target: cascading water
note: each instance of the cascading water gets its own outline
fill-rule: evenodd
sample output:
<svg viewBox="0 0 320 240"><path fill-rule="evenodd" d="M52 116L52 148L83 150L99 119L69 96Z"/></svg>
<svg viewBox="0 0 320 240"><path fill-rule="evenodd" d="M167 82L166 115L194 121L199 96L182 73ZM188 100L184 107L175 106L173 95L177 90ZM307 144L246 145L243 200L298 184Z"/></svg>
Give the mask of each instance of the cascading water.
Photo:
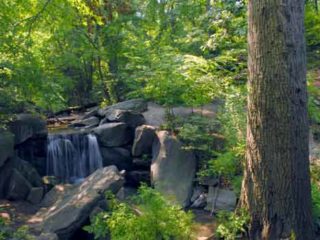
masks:
<svg viewBox="0 0 320 240"><path fill-rule="evenodd" d="M53 134L48 136L47 159L47 175L56 177L60 180L64 182L76 182L84 178L89 175L97 169L103 167L102 159L97 140L95 135L91 134Z"/></svg>

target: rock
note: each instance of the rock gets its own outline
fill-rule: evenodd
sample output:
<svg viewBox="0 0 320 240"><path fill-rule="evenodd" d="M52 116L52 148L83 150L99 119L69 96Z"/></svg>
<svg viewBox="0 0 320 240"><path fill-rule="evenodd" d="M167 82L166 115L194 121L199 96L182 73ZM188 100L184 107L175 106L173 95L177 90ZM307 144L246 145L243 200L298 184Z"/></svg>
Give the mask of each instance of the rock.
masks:
<svg viewBox="0 0 320 240"><path fill-rule="evenodd" d="M6 160L5 164L0 167L0 198L11 198L14 200L24 200L27 196L29 187L32 186L38 187L42 186L42 180L37 171L33 168L31 164L15 156L16 157L11 157ZM0 135L0 156L1 160L10 155L12 156L13 152L14 138L12 134L9 133L7 134ZM11 142L9 145L5 142L1 142L4 138L9 138ZM19 148L23 146L28 140L23 143L17 146L17 151L19 154ZM22 181L22 186L16 186L16 184L20 184ZM14 168L17 170L13 173ZM2 147L5 149L1 149Z"/></svg>
<svg viewBox="0 0 320 240"><path fill-rule="evenodd" d="M127 124L130 127L134 129L139 126L143 125L145 122L145 120L142 114L141 113L132 111L115 109L115 110L112 111L107 115L106 116L107 121L112 122L123 122Z"/></svg>
<svg viewBox="0 0 320 240"><path fill-rule="evenodd" d="M126 174L126 186L137 187L139 187L142 181L144 183L150 184L150 171L131 171Z"/></svg>
<svg viewBox="0 0 320 240"><path fill-rule="evenodd" d="M9 185L7 194L6 198L10 200L25 200L27 197L32 187L32 186L23 176L17 169L13 169L12 176L11 174Z"/></svg>
<svg viewBox="0 0 320 240"><path fill-rule="evenodd" d="M33 189L32 187L28 195L27 200L28 201L33 204L39 204L41 201L43 197L44 191L45 190L41 187L34 187Z"/></svg>
<svg viewBox="0 0 320 240"><path fill-rule="evenodd" d="M177 203L184 207L189 205L192 192L192 187L196 169L196 160L192 152L182 149L182 144L175 137L170 135L167 131L161 131L157 133L157 137L153 145L153 157L151 167L151 180L156 189L169 198L173 198L173 202Z"/></svg>
<svg viewBox="0 0 320 240"><path fill-rule="evenodd" d="M132 169L135 170L143 170L150 171L151 163L151 159L144 159L138 158L134 158L132 164Z"/></svg>
<svg viewBox="0 0 320 240"><path fill-rule="evenodd" d="M217 212L221 210L229 211L233 211L236 207L237 199L235 192L232 191L227 189L221 189L217 187L211 187L210 185L207 201L207 205L205 209L212 212Z"/></svg>
<svg viewBox="0 0 320 240"><path fill-rule="evenodd" d="M98 112L100 116L106 116L106 113L108 113L108 110L113 109L125 110L129 110L141 113L147 110L148 109L148 105L147 102L142 99L134 99L130 100L118 103L111 106L108 106L104 108L99 110Z"/></svg>
<svg viewBox="0 0 320 240"><path fill-rule="evenodd" d="M220 181L219 178L213 177L201 177L199 180L199 184L206 186L216 186L218 185Z"/></svg>
<svg viewBox="0 0 320 240"><path fill-rule="evenodd" d="M207 194L203 193L192 203L193 204L189 207L194 208L204 208L206 206L207 202Z"/></svg>
<svg viewBox="0 0 320 240"><path fill-rule="evenodd" d="M95 127L99 125L100 119L98 117L92 116L93 117L86 118L82 120L77 120L73 122L70 125L69 123L69 127L83 127L90 128Z"/></svg>
<svg viewBox="0 0 320 240"><path fill-rule="evenodd" d="M0 131L0 169L8 159L8 158L13 156L14 150L14 135L11 133L7 131Z"/></svg>
<svg viewBox="0 0 320 240"><path fill-rule="evenodd" d="M201 194L205 193L205 191L204 187L200 186L198 186L193 189L193 193L191 198L190 201L193 202L197 200L200 196Z"/></svg>
<svg viewBox="0 0 320 240"><path fill-rule="evenodd" d="M57 200L51 207L40 209L38 213L31 219L28 221L38 225L34 226L37 231L54 233L58 235L59 239L68 239L79 229L84 225L89 218L90 214L100 201L104 198L104 194L108 191L115 193L122 187L124 180L115 166L112 166L96 170L93 174L86 178L84 182L63 192L61 197L57 198Z"/></svg>
<svg viewBox="0 0 320 240"><path fill-rule="evenodd" d="M58 236L54 233L40 233L42 234L35 239L37 240L59 240Z"/></svg>
<svg viewBox="0 0 320 240"><path fill-rule="evenodd" d="M30 163L37 171L42 176L46 174L47 168L46 160L47 156L47 136L45 135L43 136L39 136L29 139L22 143L17 146L16 147L17 156L18 156L22 159Z"/></svg>
<svg viewBox="0 0 320 240"><path fill-rule="evenodd" d="M44 186L45 192L48 192L53 188L60 183L57 177L53 176L44 176L43 178L42 176L42 181L44 184Z"/></svg>
<svg viewBox="0 0 320 240"><path fill-rule="evenodd" d="M15 164L15 162L13 158L9 158L5 163L0 169L0 199L2 199L6 198L8 190L8 184L10 181L11 175L12 175Z"/></svg>
<svg viewBox="0 0 320 240"><path fill-rule="evenodd" d="M16 167L17 169L28 182L34 187L41 187L43 186L43 182L41 177L38 173L36 169L28 162L23 160L16 157Z"/></svg>
<svg viewBox="0 0 320 240"><path fill-rule="evenodd" d="M124 148L117 147L113 148L109 148L101 147L100 149L103 160L103 165L106 166L114 165L118 167L117 168L121 170L125 169L126 170L130 170L132 167L132 159L130 155L130 151Z"/></svg>
<svg viewBox="0 0 320 240"><path fill-rule="evenodd" d="M143 111L143 115L146 120L146 124L149 125L156 127L160 127L162 125L166 122L166 116L165 118L166 113L165 108L160 105L156 104L157 103L148 102L148 110L144 112Z"/></svg>
<svg viewBox="0 0 320 240"><path fill-rule="evenodd" d="M187 117L194 113L199 114L202 116L210 117L211 118L215 117L217 111L219 106L221 105L221 101L218 101L213 103L205 105L201 107L196 108L186 107L176 107L172 108L172 111L175 116L182 117ZM143 113L144 116L146 120L146 124L152 126L159 127L164 124L165 124L166 120L166 111L165 107L162 106L152 102L148 102L148 110L144 112Z"/></svg>
<svg viewBox="0 0 320 240"><path fill-rule="evenodd" d="M136 188L126 187L122 187L118 192L116 195L117 198L121 201L125 201L130 199L131 197L136 195L137 194L137 190Z"/></svg>
<svg viewBox="0 0 320 240"><path fill-rule="evenodd" d="M96 206L91 212L89 216L91 222L92 221L93 221L95 216L100 213L104 211L104 209L103 209L98 206Z"/></svg>
<svg viewBox="0 0 320 240"><path fill-rule="evenodd" d="M87 119L93 117L99 117L99 112L98 114L99 107L95 107L91 109L84 114L81 118L81 120Z"/></svg>
<svg viewBox="0 0 320 240"><path fill-rule="evenodd" d="M132 155L137 157L146 154L146 155L150 155L152 151L152 146L155 136L156 136L155 129L154 127L146 125L142 125L142 126L137 127L135 131L135 136L133 145L132 150Z"/></svg>
<svg viewBox="0 0 320 240"><path fill-rule="evenodd" d="M102 146L107 147L117 147L122 146L127 144L133 140L133 137L131 132L127 124L123 123L108 123L100 126L94 129L93 130L94 134L96 135L99 142Z"/></svg>
<svg viewBox="0 0 320 240"><path fill-rule="evenodd" d="M67 184L62 184L58 185L55 185L50 191L46 193L42 201L41 202L41 206L45 208L52 206L55 202L62 201L64 197L72 192L72 188L73 190L76 186L75 185Z"/></svg>
<svg viewBox="0 0 320 240"><path fill-rule="evenodd" d="M100 121L101 120L97 117L93 116L89 118L87 118L81 121L86 127L91 127L98 126Z"/></svg>
<svg viewBox="0 0 320 240"><path fill-rule="evenodd" d="M47 130L46 121L42 120L40 117L30 114L18 114L15 120L10 123L9 125L10 131L14 134L15 138L15 144L20 144L31 138L39 136L47 135Z"/></svg>

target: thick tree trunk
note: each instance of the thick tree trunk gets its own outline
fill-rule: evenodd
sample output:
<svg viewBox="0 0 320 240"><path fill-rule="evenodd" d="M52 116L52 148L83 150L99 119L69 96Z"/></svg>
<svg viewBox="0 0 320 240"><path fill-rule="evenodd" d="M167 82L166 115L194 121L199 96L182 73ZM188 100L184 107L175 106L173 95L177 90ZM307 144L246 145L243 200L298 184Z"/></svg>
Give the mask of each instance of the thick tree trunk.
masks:
<svg viewBox="0 0 320 240"><path fill-rule="evenodd" d="M249 232L250 239L286 239L309 240L314 239L311 216L311 203L308 149L308 132L305 47L304 32L304 0L249 0L249 83L247 145L245 171L241 199L241 205L249 210L251 221Z"/></svg>

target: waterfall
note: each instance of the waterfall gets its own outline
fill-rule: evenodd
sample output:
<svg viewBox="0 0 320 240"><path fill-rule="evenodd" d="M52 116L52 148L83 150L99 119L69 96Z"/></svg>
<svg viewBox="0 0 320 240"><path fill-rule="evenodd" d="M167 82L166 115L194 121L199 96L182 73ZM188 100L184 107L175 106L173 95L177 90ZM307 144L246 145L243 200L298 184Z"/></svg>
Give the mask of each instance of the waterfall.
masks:
<svg viewBox="0 0 320 240"><path fill-rule="evenodd" d="M89 175L97 169L103 167L101 155L97 140L95 135L91 134L53 134L48 136L47 159L47 175L55 176L63 182L67 182L71 183L76 182L84 178Z"/></svg>

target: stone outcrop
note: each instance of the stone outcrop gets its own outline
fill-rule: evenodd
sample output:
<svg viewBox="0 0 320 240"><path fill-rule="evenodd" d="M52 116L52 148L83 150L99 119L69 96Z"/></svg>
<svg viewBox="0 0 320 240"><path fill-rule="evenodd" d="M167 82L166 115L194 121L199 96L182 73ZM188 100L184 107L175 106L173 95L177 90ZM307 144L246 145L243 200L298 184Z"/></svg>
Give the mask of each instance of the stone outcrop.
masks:
<svg viewBox="0 0 320 240"><path fill-rule="evenodd" d="M120 170L131 170L132 166L132 160L129 149L117 147L111 148L102 147L100 148L103 161L103 165L106 166L115 165Z"/></svg>
<svg viewBox="0 0 320 240"><path fill-rule="evenodd" d="M161 131L157 133L157 137L153 146L153 156L151 168L151 180L154 187L170 199L184 207L189 206L192 192L193 182L196 169L196 160L192 152L186 151L182 148L182 145L176 138L165 131Z"/></svg>
<svg viewBox="0 0 320 240"><path fill-rule="evenodd" d="M151 155L153 142L156 136L155 130L156 130L154 127L146 125L142 125L142 126L137 127L135 131L135 136L132 149L132 155L136 157L138 157L144 155Z"/></svg>
<svg viewBox="0 0 320 240"><path fill-rule="evenodd" d="M0 169L8 159L13 156L14 152L14 136L11 132L7 131L0 131Z"/></svg>
<svg viewBox="0 0 320 240"><path fill-rule="evenodd" d="M106 147L119 147L125 145L129 143L133 140L133 137L131 132L127 124L123 123L106 123L94 129L93 128L93 133L96 135L99 142L101 146Z"/></svg>
<svg viewBox="0 0 320 240"><path fill-rule="evenodd" d="M29 222L35 224L33 227L38 231L43 232L56 233L60 239L68 239L75 231L83 226L88 219L92 211L103 198L106 191L110 191L116 194L121 187L122 187L124 180L121 174L120 174L115 166L110 166L96 171L88 177L85 180L82 184L71 187L62 192L55 202L49 207L41 209Z"/></svg>
<svg viewBox="0 0 320 240"><path fill-rule="evenodd" d="M39 117L31 114L18 114L15 120L9 123L9 127L10 131L14 134L15 138L15 144L20 144L24 142L30 138L47 135L47 131L46 122Z"/></svg>
<svg viewBox="0 0 320 240"><path fill-rule="evenodd" d="M10 178L9 185L7 193L6 198L10 200L24 200L27 198L32 186L17 169L13 169L13 170L12 174Z"/></svg>
<svg viewBox="0 0 320 240"><path fill-rule="evenodd" d="M228 211L232 211L236 208L237 198L235 192L227 189L221 189L217 187L209 187L206 210L213 212L216 212L222 210Z"/></svg>
<svg viewBox="0 0 320 240"><path fill-rule="evenodd" d="M100 125L101 125L108 122L122 122L127 124L130 128L134 129L139 126L144 124L145 122L145 120L142 114L138 112L126 110L114 109L110 109L106 115L106 117L101 121Z"/></svg>

